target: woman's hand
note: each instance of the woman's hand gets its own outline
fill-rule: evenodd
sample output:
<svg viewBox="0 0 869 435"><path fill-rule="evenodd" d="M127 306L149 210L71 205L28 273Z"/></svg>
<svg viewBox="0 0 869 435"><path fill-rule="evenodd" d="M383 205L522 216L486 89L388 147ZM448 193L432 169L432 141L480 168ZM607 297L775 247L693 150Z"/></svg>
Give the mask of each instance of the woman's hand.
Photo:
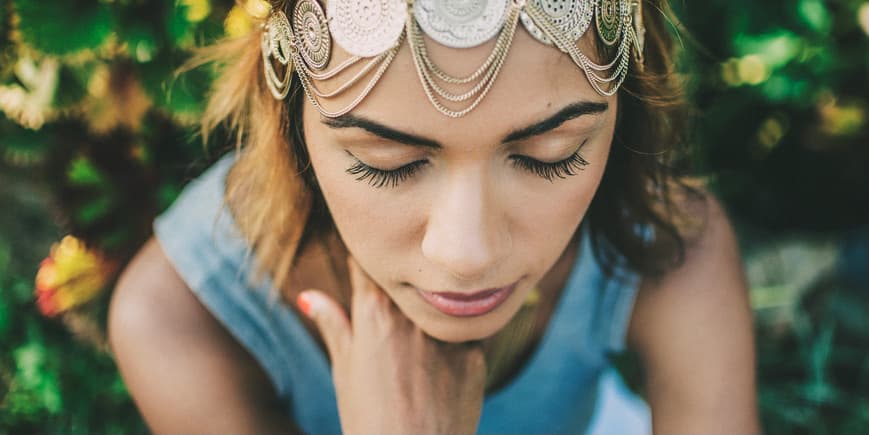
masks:
<svg viewBox="0 0 869 435"><path fill-rule="evenodd" d="M344 434L472 434L476 432L481 412L485 384L486 368L483 350L478 344L454 344L439 342L428 336L401 313L388 297L361 269L353 260L348 259L352 287L351 322L338 304L322 292L314 290L302 292L297 301L300 309L313 319L322 335L329 352L342 429Z"/></svg>

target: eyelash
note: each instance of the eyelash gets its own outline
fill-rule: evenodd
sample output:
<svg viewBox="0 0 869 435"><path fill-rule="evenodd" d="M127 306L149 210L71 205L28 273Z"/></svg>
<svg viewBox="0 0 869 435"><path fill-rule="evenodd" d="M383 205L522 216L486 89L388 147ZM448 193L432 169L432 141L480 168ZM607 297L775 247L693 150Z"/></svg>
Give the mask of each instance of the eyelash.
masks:
<svg viewBox="0 0 869 435"><path fill-rule="evenodd" d="M514 166L528 171L551 182L556 178L563 179L575 175L590 163L582 157L578 150L562 161L550 163L540 161L526 156L518 155L510 156ZM394 187L411 177L429 162L425 160L418 160L393 170L383 170L372 167L355 158L355 163L345 171L349 174L356 176L356 181L368 181L369 185L376 188L387 187ZM585 142L579 146L580 150Z"/></svg>
<svg viewBox="0 0 869 435"><path fill-rule="evenodd" d="M518 155L511 156L514 166L527 170L534 174L551 182L556 178L563 179L575 175L590 163L585 158L580 155L579 151L587 140L585 140L572 155L560 161L551 163L543 162L526 156Z"/></svg>
<svg viewBox="0 0 869 435"><path fill-rule="evenodd" d="M383 170L372 167L356 159L355 164L345 171L351 175L356 175L356 181L363 181L367 180L370 185L376 188L380 188L386 186L395 187L416 173L420 168L428 163L426 160L418 160L393 170Z"/></svg>

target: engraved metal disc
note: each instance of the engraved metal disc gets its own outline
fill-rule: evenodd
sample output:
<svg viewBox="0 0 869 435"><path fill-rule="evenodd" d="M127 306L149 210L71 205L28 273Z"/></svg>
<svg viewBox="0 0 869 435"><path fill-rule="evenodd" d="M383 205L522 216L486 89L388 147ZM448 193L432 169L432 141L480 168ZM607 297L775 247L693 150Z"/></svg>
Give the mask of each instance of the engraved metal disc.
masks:
<svg viewBox="0 0 869 435"><path fill-rule="evenodd" d="M271 59L274 55L272 47L275 40L269 35L273 32L263 32L261 36L261 54L265 76L266 83L270 91L274 97L279 100L285 98L288 93L290 80L292 72L292 67L288 65L285 70L283 78L280 77L276 71Z"/></svg>
<svg viewBox="0 0 869 435"><path fill-rule="evenodd" d="M392 48L398 41L403 30L407 13L407 7L404 0L328 0L327 5L327 14L329 21L329 28L335 41L350 54L362 57L371 57L376 56Z"/></svg>
<svg viewBox="0 0 869 435"><path fill-rule="evenodd" d="M596 25L598 33L602 41L608 45L613 45L618 41L621 30L626 7L625 0L600 0L597 6L596 17Z"/></svg>
<svg viewBox="0 0 869 435"><path fill-rule="evenodd" d="M277 11L270 14L267 24L268 28L269 50L274 57L283 65L287 65L290 60L290 54L293 44L292 40L293 36L289 21L285 14L281 11Z"/></svg>
<svg viewBox="0 0 869 435"><path fill-rule="evenodd" d="M296 42L303 58L309 66L315 69L323 69L329 61L331 48L331 38L325 15L317 0L299 0L293 14L293 31L298 38Z"/></svg>
<svg viewBox="0 0 869 435"><path fill-rule="evenodd" d="M504 25L510 0L415 0L413 7L414 16L420 27L427 35L442 45L454 48L465 48L479 45L487 41L496 35Z"/></svg>
<svg viewBox="0 0 869 435"><path fill-rule="evenodd" d="M534 7L543 12L548 16L551 22L573 41L577 41L588 29L594 16L594 2L590 0L528 0L526 7ZM520 18L527 31L542 43L551 44L550 40L525 12L521 12Z"/></svg>

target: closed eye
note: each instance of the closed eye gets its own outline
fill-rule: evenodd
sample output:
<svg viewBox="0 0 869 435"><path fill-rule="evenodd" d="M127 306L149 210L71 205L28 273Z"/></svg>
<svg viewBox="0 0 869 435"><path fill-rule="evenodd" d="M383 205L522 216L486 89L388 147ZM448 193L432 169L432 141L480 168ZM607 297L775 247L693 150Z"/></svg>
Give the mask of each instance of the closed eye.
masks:
<svg viewBox="0 0 869 435"><path fill-rule="evenodd" d="M386 170L373 167L363 162L354 156L355 162L351 167L346 170L348 174L356 176L356 181L366 181L372 186L376 188L387 187L395 187L400 183L411 177L424 166L429 162L426 160L418 160L402 166L396 169Z"/></svg>
<svg viewBox="0 0 869 435"><path fill-rule="evenodd" d="M563 179L575 175L585 167L590 164L585 158L581 156L580 151L588 140L587 138L577 149L575 152L565 159L555 162L545 162L523 155L511 155L510 159L516 167L526 170L551 182L556 178Z"/></svg>

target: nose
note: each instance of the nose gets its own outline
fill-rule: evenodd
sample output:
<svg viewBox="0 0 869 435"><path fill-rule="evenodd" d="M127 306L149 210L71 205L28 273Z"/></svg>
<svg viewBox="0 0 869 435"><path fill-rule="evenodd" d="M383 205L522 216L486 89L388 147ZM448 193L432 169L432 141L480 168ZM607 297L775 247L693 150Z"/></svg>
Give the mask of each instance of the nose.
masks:
<svg viewBox="0 0 869 435"><path fill-rule="evenodd" d="M512 248L507 215L500 208L495 190L485 178L484 171L466 171L462 174L453 174L438 192L431 206L421 248L425 257L450 273L457 279L468 281L480 281L507 256Z"/></svg>

